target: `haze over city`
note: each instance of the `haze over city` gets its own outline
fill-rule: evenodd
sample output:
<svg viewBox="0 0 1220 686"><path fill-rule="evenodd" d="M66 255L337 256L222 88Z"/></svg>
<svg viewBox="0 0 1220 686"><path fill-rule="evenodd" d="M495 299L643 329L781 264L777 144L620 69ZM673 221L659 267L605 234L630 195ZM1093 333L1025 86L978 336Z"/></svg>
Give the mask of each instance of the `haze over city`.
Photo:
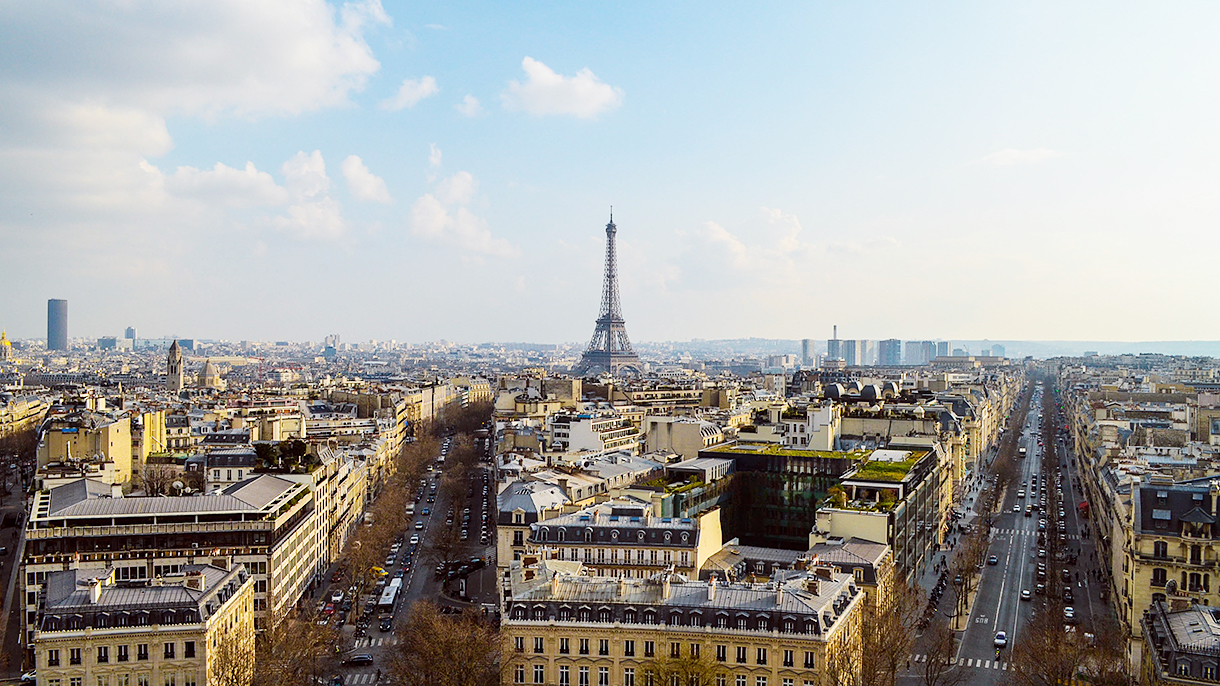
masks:
<svg viewBox="0 0 1220 686"><path fill-rule="evenodd" d="M604 226L612 203L619 232L623 308L638 341L739 337L826 338L833 323L854 337L1131 341L1220 339L1220 325L1199 317L1190 294L1217 248L1215 86L1220 65L1216 6L1200 2L1121 7L1098 3L870 5L807 4L419 5L373 2L8 3L0 11L0 235L6 275L0 318L12 338L40 337L47 298L73 302L73 336L115 335L132 323L149 335L310 340L341 330L347 339L581 341L587 338L597 299Z"/></svg>

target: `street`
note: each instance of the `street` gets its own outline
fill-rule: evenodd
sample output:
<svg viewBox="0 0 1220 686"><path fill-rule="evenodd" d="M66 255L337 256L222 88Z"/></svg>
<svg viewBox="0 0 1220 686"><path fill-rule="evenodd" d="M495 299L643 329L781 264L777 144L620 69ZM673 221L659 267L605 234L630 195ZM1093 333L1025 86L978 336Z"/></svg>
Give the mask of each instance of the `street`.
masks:
<svg viewBox="0 0 1220 686"><path fill-rule="evenodd" d="M1002 494L998 512L994 514L988 556L996 556L997 563L984 565L965 629L957 633L956 669L969 670L968 684L997 684L1003 680L1013 645L1020 641L1026 623L1045 596L1038 591L1038 563L1045 560L1039 554L1039 521L1043 516L1053 523L1052 514L1038 511L1039 495L1055 488L1055 471L1061 475L1065 537L1063 549L1076 557L1077 564L1062 564L1070 575L1076 621L1068 630L1088 632L1093 623L1094 613L1111 611L1098 597L1097 583L1090 586L1088 570L1096 570L1092 540L1081 536L1081 519L1077 510L1078 496L1073 487L1074 475L1067 471L1068 458L1057 440L1045 448L1053 451L1057 468L1043 474L1040 441L1042 429L1038 416L1042 409L1040 394L1035 392L1018 444L1026 449L1027 458L1016 458L1016 477L1007 492ZM903 683L919 683L920 666L926 657L917 640L910 667L903 679ZM1000 630L1006 633L1007 646L996 653L995 636ZM962 520L969 525L983 516L971 509ZM950 597L939 606L948 612L954 606ZM967 493L972 499L979 489L975 483ZM1025 516L1026 506L1033 506L1031 516ZM1053 422L1055 417L1045 416L1042 421ZM1023 591L1029 591L1029 599L1023 599Z"/></svg>

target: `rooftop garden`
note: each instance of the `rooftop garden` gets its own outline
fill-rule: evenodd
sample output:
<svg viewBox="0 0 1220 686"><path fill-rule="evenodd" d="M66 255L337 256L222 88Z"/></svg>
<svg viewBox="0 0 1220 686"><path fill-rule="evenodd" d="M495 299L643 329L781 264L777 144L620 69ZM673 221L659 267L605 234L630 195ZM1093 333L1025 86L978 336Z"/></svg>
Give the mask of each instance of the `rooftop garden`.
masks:
<svg viewBox="0 0 1220 686"><path fill-rule="evenodd" d="M701 479L691 474L689 477L672 479L665 477L659 477L644 483L642 485L663 490L668 493L681 493L689 491L704 485Z"/></svg>
<svg viewBox="0 0 1220 686"><path fill-rule="evenodd" d="M806 450L788 447L777 444L738 444L722 448L717 448L715 452L724 452L742 454L793 456L798 457L814 457L848 459L860 459L866 456L870 451L864 450L851 452Z"/></svg>
<svg viewBox="0 0 1220 686"><path fill-rule="evenodd" d="M849 478L853 480L896 482L901 482L918 462L926 456L928 452L917 452L908 460L893 462L877 460L871 460L864 463Z"/></svg>

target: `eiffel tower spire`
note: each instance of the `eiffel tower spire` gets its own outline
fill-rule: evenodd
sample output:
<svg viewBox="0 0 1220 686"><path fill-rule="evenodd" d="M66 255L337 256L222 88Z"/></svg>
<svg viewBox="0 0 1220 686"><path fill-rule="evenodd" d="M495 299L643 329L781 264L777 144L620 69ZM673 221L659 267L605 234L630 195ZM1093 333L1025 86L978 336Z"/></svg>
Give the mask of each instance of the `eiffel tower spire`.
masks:
<svg viewBox="0 0 1220 686"><path fill-rule="evenodd" d="M577 369L581 373L596 371L617 374L624 371L639 373L639 358L633 350L625 328L625 321L620 310L616 249L616 238L617 228L613 221L612 206L610 220L605 229L607 238L604 277L600 310L592 338Z"/></svg>

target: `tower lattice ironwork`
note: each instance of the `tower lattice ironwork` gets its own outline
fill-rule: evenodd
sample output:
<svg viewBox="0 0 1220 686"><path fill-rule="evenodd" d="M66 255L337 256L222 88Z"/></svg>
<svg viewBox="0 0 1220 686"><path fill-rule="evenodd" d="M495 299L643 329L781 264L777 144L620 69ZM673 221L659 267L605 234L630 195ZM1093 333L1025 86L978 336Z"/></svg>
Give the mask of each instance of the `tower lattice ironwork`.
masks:
<svg viewBox="0 0 1220 686"><path fill-rule="evenodd" d="M639 360L631 345L620 308L616 250L616 227L611 209L610 221L606 226L606 245L605 268L600 311L592 338L577 370L582 373L600 371L615 374L626 372L640 373Z"/></svg>

